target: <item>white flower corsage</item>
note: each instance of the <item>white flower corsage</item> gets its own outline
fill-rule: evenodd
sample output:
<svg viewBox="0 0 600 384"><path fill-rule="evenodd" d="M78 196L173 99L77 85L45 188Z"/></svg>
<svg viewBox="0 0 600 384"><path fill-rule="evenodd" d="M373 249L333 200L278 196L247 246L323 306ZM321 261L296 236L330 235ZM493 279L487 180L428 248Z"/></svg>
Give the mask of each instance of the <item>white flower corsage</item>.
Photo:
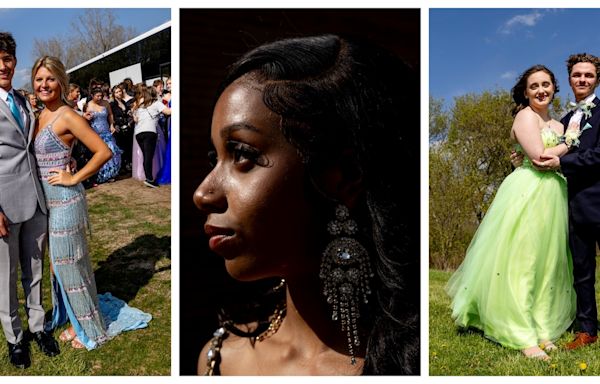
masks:
<svg viewBox="0 0 600 384"><path fill-rule="evenodd" d="M567 129L564 134L560 136L559 141L561 143L565 143L569 149L574 146L579 146L580 142L579 138L583 132L592 126L587 122L583 129Z"/></svg>
<svg viewBox="0 0 600 384"><path fill-rule="evenodd" d="M573 147L574 146L579 146L580 143L579 138L581 134L581 131L577 130L567 130L563 136L564 142L567 146L569 148Z"/></svg>

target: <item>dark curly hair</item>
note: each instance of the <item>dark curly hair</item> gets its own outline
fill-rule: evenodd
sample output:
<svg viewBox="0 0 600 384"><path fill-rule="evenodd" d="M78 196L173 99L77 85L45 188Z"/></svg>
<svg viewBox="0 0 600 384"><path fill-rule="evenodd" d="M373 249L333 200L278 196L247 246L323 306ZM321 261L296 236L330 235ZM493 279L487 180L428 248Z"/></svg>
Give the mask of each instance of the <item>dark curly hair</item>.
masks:
<svg viewBox="0 0 600 384"><path fill-rule="evenodd" d="M567 68L569 76L570 76L573 66L578 63L586 63L584 62L590 63L594 65L596 69L597 84L600 83L600 58L594 55L586 53L577 53L579 54L574 54L569 57L566 62L567 64Z"/></svg>
<svg viewBox="0 0 600 384"><path fill-rule="evenodd" d="M512 115L514 116L521 110L525 108L529 105L529 100L525 96L525 91L527 87L527 78L534 73L541 71L546 73L550 76L554 89L554 95L559 92L559 88L558 83L553 72L545 66L540 64L537 64L525 70L519 77L516 83L511 90L511 94L515 105L512 111Z"/></svg>
<svg viewBox="0 0 600 384"><path fill-rule="evenodd" d="M263 45L247 53L231 66L229 73L219 90L219 96L226 87L242 76L249 75L263 87L263 100L267 107L281 117L281 130L286 138L298 151L306 167L307 184L318 190L313 178L323 166L342 159L360 171L365 192L357 210L356 219L363 231L374 269L373 295L363 320L363 326L369 333L363 374L419 374L419 368L419 91L419 73L388 52L368 42L331 35L280 40ZM329 208L322 219L323 223L330 219L333 205L332 200L322 197L318 203Z"/></svg>

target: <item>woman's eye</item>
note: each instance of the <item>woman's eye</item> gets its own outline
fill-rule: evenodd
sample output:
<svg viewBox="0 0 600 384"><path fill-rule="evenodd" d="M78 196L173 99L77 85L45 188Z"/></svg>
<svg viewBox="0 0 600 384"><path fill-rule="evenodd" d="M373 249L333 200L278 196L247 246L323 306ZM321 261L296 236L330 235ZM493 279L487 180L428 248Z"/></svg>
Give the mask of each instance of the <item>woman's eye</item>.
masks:
<svg viewBox="0 0 600 384"><path fill-rule="evenodd" d="M254 165L265 166L265 159L261 154L259 150L247 144L241 142L235 141L228 141L226 145L228 151L232 157L235 164L241 166L243 170L250 170Z"/></svg>
<svg viewBox="0 0 600 384"><path fill-rule="evenodd" d="M259 151L256 149L246 144L238 142L232 142L234 141L228 143L229 149L233 156L235 162L237 163L247 161L255 162L259 155Z"/></svg>

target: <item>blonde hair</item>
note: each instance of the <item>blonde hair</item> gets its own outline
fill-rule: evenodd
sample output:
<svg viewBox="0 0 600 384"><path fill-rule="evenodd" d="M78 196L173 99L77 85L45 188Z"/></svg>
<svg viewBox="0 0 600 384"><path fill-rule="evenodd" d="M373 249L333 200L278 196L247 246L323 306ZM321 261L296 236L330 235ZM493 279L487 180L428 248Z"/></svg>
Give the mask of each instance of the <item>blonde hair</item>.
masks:
<svg viewBox="0 0 600 384"><path fill-rule="evenodd" d="M67 98L67 92L69 92L69 77L65 69L64 65L58 58L51 56L43 56L36 61L32 68L31 77L32 89L35 89L34 82L37 71L41 68L45 68L51 72L56 78L60 86L61 95L61 99L65 104L70 105L70 104Z"/></svg>

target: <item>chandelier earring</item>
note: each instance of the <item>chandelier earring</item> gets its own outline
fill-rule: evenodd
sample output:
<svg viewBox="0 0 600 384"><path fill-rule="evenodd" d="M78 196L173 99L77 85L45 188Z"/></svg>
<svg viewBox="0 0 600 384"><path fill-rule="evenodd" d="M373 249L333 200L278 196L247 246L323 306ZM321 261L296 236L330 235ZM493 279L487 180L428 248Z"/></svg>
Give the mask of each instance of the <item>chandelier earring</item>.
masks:
<svg viewBox="0 0 600 384"><path fill-rule="evenodd" d="M340 323L342 332L346 333L348 348L352 365L356 364L356 348L360 346L360 338L358 326L358 320L360 316L360 305L368 303L368 297L371 293L370 286L370 281L373 275L367 251L361 243L353 237L358 233L358 225L350 216L348 208L342 205L337 205L334 219L327 226L328 232L333 238L327 246L322 256L320 271L320 277L323 287L323 293L332 311L331 319Z"/></svg>

